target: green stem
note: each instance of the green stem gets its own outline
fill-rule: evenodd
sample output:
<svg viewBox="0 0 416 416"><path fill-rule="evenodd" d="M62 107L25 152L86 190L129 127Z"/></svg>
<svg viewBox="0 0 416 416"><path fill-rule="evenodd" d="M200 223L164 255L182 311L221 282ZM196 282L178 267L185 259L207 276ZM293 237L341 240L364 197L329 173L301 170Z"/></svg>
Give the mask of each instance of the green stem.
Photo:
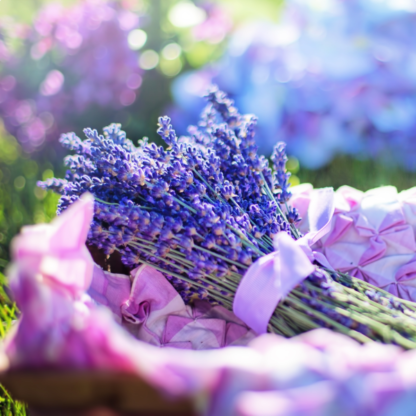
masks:
<svg viewBox="0 0 416 416"><path fill-rule="evenodd" d="M404 305L416 313L416 303L399 298L384 290L380 288L374 286L362 280L356 278L340 271L336 271L338 278L346 283L352 284L355 288L350 288L341 284L345 289L349 291L353 290L354 293L362 293L358 288L358 287L363 290L374 290L383 295L387 298L395 298L403 305ZM331 275L335 272L322 266L322 269ZM362 295L365 296L367 300L369 298L365 295Z"/></svg>
<svg viewBox="0 0 416 416"><path fill-rule="evenodd" d="M159 259L159 260L176 268L181 270L184 273L188 273L195 270L195 266L189 262L184 262L176 256L173 259L169 254L165 257L158 256L151 250L149 246L145 246L144 244L131 242L129 245L135 247L137 247L141 250L146 252L147 254ZM214 284L218 286L224 290L229 290L235 292L237 286L232 282L228 282L223 280L219 280L212 276L207 274L203 273L201 279L205 281L206 283L211 285ZM177 262L181 262L183 265L178 264Z"/></svg>
<svg viewBox="0 0 416 416"><path fill-rule="evenodd" d="M110 205L118 206L120 204L116 203L111 203L103 200L94 195L94 199L99 202L103 204Z"/></svg>
<svg viewBox="0 0 416 416"><path fill-rule="evenodd" d="M195 244L194 248L207 253L225 261L231 264L235 265L241 269L248 269L248 267L242 264L229 259L219 254L206 249L196 245Z"/></svg>
<svg viewBox="0 0 416 416"><path fill-rule="evenodd" d="M340 324L319 311L312 309L305 305L300 301L293 297L294 296L289 295L285 300L285 302L293 304L297 308L312 314L317 318L325 322L334 328L338 331L353 338L362 343L372 342L372 340L366 336L362 334L357 331L350 329Z"/></svg>

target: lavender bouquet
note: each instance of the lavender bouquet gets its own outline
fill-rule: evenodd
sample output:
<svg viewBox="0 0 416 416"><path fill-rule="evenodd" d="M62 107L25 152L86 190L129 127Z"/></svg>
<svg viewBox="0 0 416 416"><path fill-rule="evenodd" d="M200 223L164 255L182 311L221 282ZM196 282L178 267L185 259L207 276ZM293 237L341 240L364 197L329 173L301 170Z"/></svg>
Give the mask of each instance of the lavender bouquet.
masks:
<svg viewBox="0 0 416 416"><path fill-rule="evenodd" d="M198 125L189 127L189 137L177 137L168 117L160 117L158 133L169 147L159 147L144 138L136 148L116 123L104 128L104 136L91 129L84 129L88 140L82 141L73 133L63 135L60 140L66 148L76 153L64 160L69 168L65 179L52 179L39 184L44 188L61 193L58 215L88 191L95 197L95 213L88 239L88 244L102 250L108 257L119 255L123 264L131 269L145 263L162 272L187 302L203 298L230 308L240 282L253 262L274 251L273 240L278 233L285 232L295 240L301 237L296 225L299 220L298 211L289 206L289 174L285 170L286 156L284 143L277 143L272 156L272 170L267 159L258 155L254 140L256 117L249 115L240 115L232 101L214 87L207 95L208 104ZM270 320L268 330L289 337L317 327L328 327L364 343L372 340L396 344L408 349L416 348L416 304L399 299L363 281L319 266L280 302Z"/></svg>

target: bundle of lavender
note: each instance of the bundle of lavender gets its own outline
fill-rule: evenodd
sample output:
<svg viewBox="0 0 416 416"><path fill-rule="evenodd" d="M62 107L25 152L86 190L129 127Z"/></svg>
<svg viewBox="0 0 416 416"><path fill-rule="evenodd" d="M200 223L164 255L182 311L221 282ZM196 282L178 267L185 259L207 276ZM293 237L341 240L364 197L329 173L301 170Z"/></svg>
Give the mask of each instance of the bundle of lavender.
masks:
<svg viewBox="0 0 416 416"><path fill-rule="evenodd" d="M131 269L143 263L150 265L164 274L187 302L200 298L219 303L231 309L234 296L241 280L252 263L273 251L273 238L283 230L295 240L301 236L295 225L299 220L298 212L289 206L289 174L285 170L286 157L284 144L278 143L272 156L273 171L266 158L258 155L254 140L256 117L249 115L241 115L223 93L214 88L206 95L209 102L198 125L189 127L189 137L177 137L168 117L160 117L158 133L167 145L166 149L143 139L136 148L117 124L104 128L104 135L99 135L96 130L85 129L86 140L82 141L73 133L61 136L61 143L76 154L65 159L69 168L65 179L51 179L39 185L62 194L58 208L58 215L87 191L93 194L96 200L95 213L88 240L89 244L102 250L109 256L119 251L123 263ZM401 300L358 279L319 267L279 303L270 321L269 330L288 337L319 327L328 327L364 343L373 340L400 345L408 349L416 347L416 304Z"/></svg>

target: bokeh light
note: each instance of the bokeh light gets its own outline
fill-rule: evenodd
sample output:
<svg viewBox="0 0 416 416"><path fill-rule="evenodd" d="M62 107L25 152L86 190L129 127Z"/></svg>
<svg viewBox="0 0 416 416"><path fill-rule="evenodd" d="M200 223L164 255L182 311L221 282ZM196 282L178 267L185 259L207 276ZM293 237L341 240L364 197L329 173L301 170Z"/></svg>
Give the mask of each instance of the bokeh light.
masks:
<svg viewBox="0 0 416 416"><path fill-rule="evenodd" d="M201 23L203 23L206 18L206 13L203 9L198 7L193 3L189 1L182 1L177 4L173 6L169 12L169 19L172 24L177 27L181 28L195 26Z"/></svg>
<svg viewBox="0 0 416 416"><path fill-rule="evenodd" d="M145 44L147 40L147 36L146 32L140 29L136 29L132 31L131 31L128 36L128 41L130 48L134 50L138 50L142 48Z"/></svg>
<svg viewBox="0 0 416 416"><path fill-rule="evenodd" d="M159 56L157 52L153 50L145 50L141 55L139 60L140 66L142 69L146 70L150 70L154 68L158 65L159 61Z"/></svg>

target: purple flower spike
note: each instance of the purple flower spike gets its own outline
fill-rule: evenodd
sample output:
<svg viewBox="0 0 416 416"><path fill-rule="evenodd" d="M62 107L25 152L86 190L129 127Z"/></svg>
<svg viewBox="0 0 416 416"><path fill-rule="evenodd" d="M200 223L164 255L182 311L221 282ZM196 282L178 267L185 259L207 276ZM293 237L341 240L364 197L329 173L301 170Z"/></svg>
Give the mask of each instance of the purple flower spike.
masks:
<svg viewBox="0 0 416 416"><path fill-rule="evenodd" d="M274 148L273 153L271 157L275 171L275 181L280 191L278 195L278 199L280 203L284 203L288 201L292 194L288 189L290 186L289 180L290 176L290 173L286 171L286 164L287 160L286 151L286 144L280 141Z"/></svg>
<svg viewBox="0 0 416 416"><path fill-rule="evenodd" d="M163 116L165 117L159 117L158 122L159 130L158 128L157 132L162 138L166 143L168 146L172 147L177 141L177 137L175 131L172 127L171 123L171 119L167 116Z"/></svg>

